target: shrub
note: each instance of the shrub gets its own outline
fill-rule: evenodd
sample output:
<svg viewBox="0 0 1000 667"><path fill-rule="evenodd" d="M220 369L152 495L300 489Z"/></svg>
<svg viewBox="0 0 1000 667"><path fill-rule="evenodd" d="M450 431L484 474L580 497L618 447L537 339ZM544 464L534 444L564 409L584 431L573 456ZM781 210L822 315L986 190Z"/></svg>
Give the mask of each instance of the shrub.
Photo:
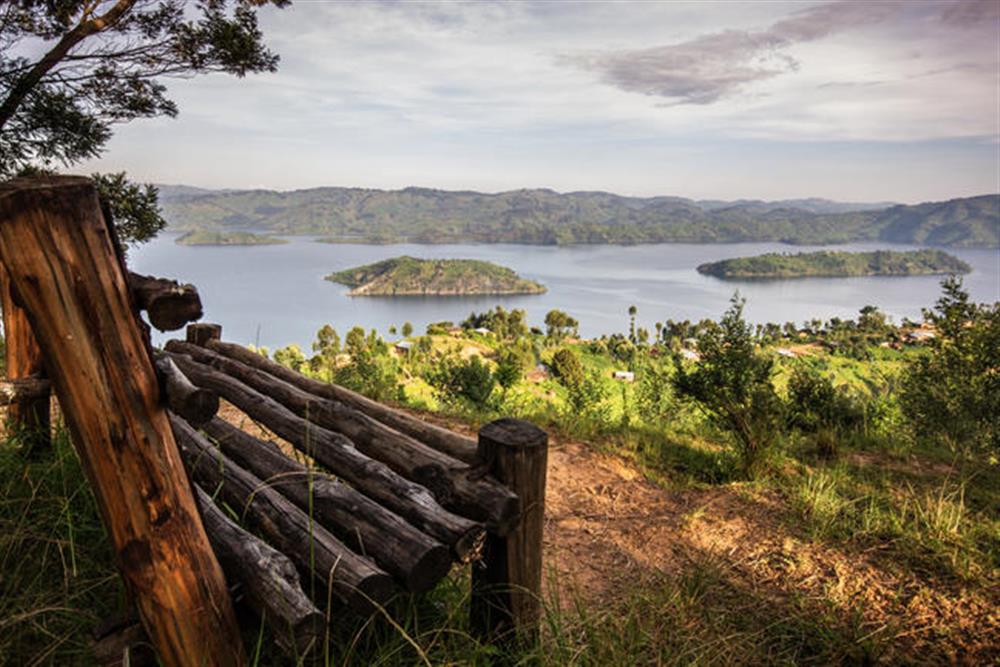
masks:
<svg viewBox="0 0 1000 667"><path fill-rule="evenodd" d="M447 359L434 371L429 379L431 385L435 387L440 397L446 402L463 401L479 409L486 407L496 385L496 379L487 364L478 356L472 356L466 361Z"/></svg>
<svg viewBox="0 0 1000 667"><path fill-rule="evenodd" d="M780 431L782 404L772 385L773 363L771 358L757 352L751 327L742 318L744 301L735 294L718 327L705 327L698 336L699 362L689 367L678 353L674 355L675 372L673 386L678 395L694 401L719 426L732 435L744 474L752 478L763 457L777 441Z"/></svg>
<svg viewBox="0 0 1000 667"><path fill-rule="evenodd" d="M552 361L552 373L564 386L568 388L579 385L584 381L584 372L582 364L577 354L572 349L564 348L557 351L554 355Z"/></svg>

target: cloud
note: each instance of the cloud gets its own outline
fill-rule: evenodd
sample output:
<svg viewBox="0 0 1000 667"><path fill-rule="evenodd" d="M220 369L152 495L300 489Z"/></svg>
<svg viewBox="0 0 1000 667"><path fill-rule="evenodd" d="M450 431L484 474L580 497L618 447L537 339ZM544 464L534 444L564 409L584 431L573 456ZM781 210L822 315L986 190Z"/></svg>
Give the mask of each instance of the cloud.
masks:
<svg viewBox="0 0 1000 667"><path fill-rule="evenodd" d="M746 84L772 78L798 69L800 63L784 51L795 44L813 41L859 26L882 22L898 11L900 5L846 1L825 4L800 11L759 31L729 30L700 36L684 42L659 47L568 57L563 59L599 73L604 81L623 90L672 99L675 104L710 104L739 92Z"/></svg>

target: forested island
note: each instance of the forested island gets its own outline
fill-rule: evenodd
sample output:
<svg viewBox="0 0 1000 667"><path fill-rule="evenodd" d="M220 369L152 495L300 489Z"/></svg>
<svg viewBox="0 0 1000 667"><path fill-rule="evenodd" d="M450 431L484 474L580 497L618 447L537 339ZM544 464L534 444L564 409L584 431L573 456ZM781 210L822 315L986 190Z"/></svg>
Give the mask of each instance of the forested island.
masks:
<svg viewBox="0 0 1000 667"><path fill-rule="evenodd" d="M465 295L541 294L547 290L543 285L520 277L513 270L485 261L461 259L419 259L407 256L402 256L337 272L326 276L326 280L346 285L353 289L348 293L353 296L392 296L431 295L442 296Z"/></svg>
<svg viewBox="0 0 1000 667"><path fill-rule="evenodd" d="M743 257L702 264L697 267L699 273L725 279L771 279L815 277L892 276L962 274L970 272L972 268L965 262L941 250L926 249L913 251L887 251L857 252L823 251L793 254L771 253L750 257Z"/></svg>
<svg viewBox="0 0 1000 667"><path fill-rule="evenodd" d="M288 243L283 239L249 232L233 231L194 230L184 234L176 239L176 244L194 246L239 246L262 245L276 245Z"/></svg>
<svg viewBox="0 0 1000 667"><path fill-rule="evenodd" d="M557 192L545 189L524 189L498 193L411 188L396 190L324 187L286 192L266 190L234 191L193 191L170 188L161 189L162 213L174 230L237 228L275 234L319 235L335 243L515 243L536 245L751 242L765 241L795 244L820 244L871 241L957 247L997 247L1000 243L1000 197L994 194L913 205L892 205L884 202L844 203L815 199L773 201L730 201L694 200L675 196L629 197L606 192Z"/></svg>

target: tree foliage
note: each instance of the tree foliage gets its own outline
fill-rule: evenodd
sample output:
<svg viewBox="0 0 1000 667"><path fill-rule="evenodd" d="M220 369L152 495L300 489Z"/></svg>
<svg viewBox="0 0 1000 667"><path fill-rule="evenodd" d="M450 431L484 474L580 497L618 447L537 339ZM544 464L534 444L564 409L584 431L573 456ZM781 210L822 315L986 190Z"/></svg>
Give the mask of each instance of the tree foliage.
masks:
<svg viewBox="0 0 1000 667"><path fill-rule="evenodd" d="M1000 328L1000 303L980 306L972 302L959 277L949 277L942 282L943 293L933 310L925 311L925 319L935 328L937 335L931 343L930 353L913 362L904 376L900 398L904 414L912 425L917 436L935 440L961 452L987 452L994 457L1000 455Z"/></svg>
<svg viewBox="0 0 1000 667"><path fill-rule="evenodd" d="M196 4L175 0L11 0L0 8L0 179L35 170L70 165L101 155L112 135L112 125L140 118L177 115L177 105L167 97L163 78L188 76L221 71L242 77L250 72L275 71L279 57L264 47L256 13L261 5L286 6L290 0L205 0ZM97 186L110 204L123 239L140 240L153 236L164 225L155 204L155 189L129 184L121 173L99 178Z"/></svg>
<svg viewBox="0 0 1000 667"><path fill-rule="evenodd" d="M692 400L706 412L714 422L733 436L743 471L747 476L754 476L762 455L774 445L780 432L781 402L772 385L773 363L772 358L757 351L751 326L743 319L744 300L734 294L731 305L716 328L706 328L698 337L699 362L689 366L679 353L674 356L675 372L672 383L678 395Z"/></svg>

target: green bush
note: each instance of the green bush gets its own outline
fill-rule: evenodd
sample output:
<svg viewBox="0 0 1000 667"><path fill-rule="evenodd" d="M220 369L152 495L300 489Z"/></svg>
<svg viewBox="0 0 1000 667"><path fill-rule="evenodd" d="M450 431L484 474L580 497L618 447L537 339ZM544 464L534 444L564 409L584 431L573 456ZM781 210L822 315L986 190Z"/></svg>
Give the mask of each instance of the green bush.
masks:
<svg viewBox="0 0 1000 667"><path fill-rule="evenodd" d="M446 359L438 366L429 379L430 383L437 391L440 398L446 402L464 402L478 409L486 408L497 382L489 366L478 356L472 356L466 361Z"/></svg>

